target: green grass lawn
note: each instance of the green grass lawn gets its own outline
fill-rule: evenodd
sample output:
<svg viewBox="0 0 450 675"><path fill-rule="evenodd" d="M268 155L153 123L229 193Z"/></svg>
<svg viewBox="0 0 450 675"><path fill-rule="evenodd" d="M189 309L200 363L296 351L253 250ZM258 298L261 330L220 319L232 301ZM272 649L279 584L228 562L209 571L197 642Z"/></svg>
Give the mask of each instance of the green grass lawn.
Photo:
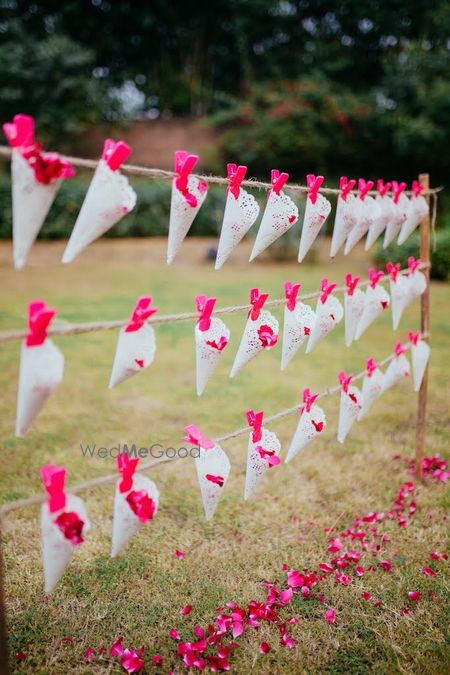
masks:
<svg viewBox="0 0 450 675"><path fill-rule="evenodd" d="M345 445L336 443L338 396L326 397L322 403L329 422L325 434L291 463L274 468L249 503L243 501L247 442L246 436L222 444L232 461L232 472L213 522L205 523L193 459L184 459L158 467L150 475L161 490L160 511L149 527L142 529L119 558L109 559L114 486L105 486L83 493L93 526L52 596L43 595L38 507L12 512L3 522L7 606L12 668L25 673L123 672L117 661L109 656L109 648L117 635L135 649L145 644L146 672L156 672L151 655L162 654L165 666L157 672L182 672L184 668L168 630L176 626L183 640L193 640L192 627L214 623L217 607L234 600L240 607L266 596L263 579L286 585L282 564L300 570L329 560L328 538L353 525L355 516L391 510L399 485L412 477L393 455L414 455L417 399L406 379L376 403L366 422L355 425ZM54 338L66 356L65 379L25 439L14 438L19 342L0 345L0 385L2 390L0 499L2 503L41 492L39 469L46 462L66 465L71 485L115 470L114 460L81 456L80 443L107 447L122 444L180 446L184 425L194 422L211 438L244 426L246 409L263 409L266 417L298 403L305 385L317 392L337 383L337 371L359 372L369 356L379 360L391 352L396 341L419 327L419 302L404 314L398 332L392 333L390 314L380 318L350 350L344 346L343 323L307 357L299 352L285 372L279 372L281 345L259 356L233 380L227 378L246 318L242 313L224 317L232 333L230 343L202 398L196 397L193 321L157 326L157 352L153 366L110 392L107 387L117 340L117 330ZM293 650L281 645L276 625L247 629L230 658L231 670L240 673L443 673L448 662L445 641L448 618L445 613L446 563L429 559L431 551L445 552L447 494L443 485L428 480L417 488L417 512L406 529L392 521L382 525L390 538L378 556L365 555L363 566L388 558L394 565L391 574L379 569L344 587L330 578L319 585L329 605L336 609L336 623L330 626L324 619L325 607L316 600L294 600L282 616L301 619L288 630L297 643ZM27 301L41 297L58 309L59 320L82 321L126 319L140 294L151 294L161 314L193 310L197 292L218 296L217 307L248 302L249 289L255 285L279 299L284 280L301 281L305 292L317 290L323 275L341 284L347 270L366 277L369 262L360 251L329 263L323 254L317 264L244 263L250 247L245 243L219 273L202 258L208 242L191 239L186 241L179 259L169 269L165 264L165 240L147 239L97 242L71 266L59 264L64 243L38 243L24 272L14 273L10 263L11 247L0 246L0 329L25 327ZM449 285L433 284L431 296L432 351L426 445L426 454L447 453L449 436L448 387ZM273 424L285 452L298 420L293 415ZM105 643L108 653L87 666L83 655L89 645L96 650ZM409 604L407 591L422 591L423 597L406 617L401 609ZM364 590L383 602L379 607L360 598ZM268 655L259 654L259 643L264 640L273 647ZM438 571L433 579L420 573L424 564ZM194 610L184 618L179 610L189 603ZM16 665L15 652L24 651L27 658ZM176 559L175 549L185 551L185 560ZM435 600L428 598L428 589L438 594ZM282 325L282 308L274 310Z"/></svg>

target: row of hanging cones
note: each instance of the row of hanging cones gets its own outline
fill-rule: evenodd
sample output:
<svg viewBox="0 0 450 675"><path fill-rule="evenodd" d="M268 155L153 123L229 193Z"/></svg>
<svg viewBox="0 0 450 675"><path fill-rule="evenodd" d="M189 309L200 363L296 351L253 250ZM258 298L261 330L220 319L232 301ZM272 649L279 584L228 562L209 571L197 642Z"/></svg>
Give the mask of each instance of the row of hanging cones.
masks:
<svg viewBox="0 0 450 675"><path fill-rule="evenodd" d="M35 139L33 117L19 114L9 123L2 125L12 150L13 254L15 267L19 269L24 266L31 248L44 222L63 179L70 179L76 173L69 162L55 153L44 152ZM405 195L406 183L378 181L376 198L369 196L375 182L359 179L357 195L353 191L357 182L344 177L340 179L330 256L334 257L343 245L345 255L367 234L366 250L385 232L383 246L388 246L398 235L398 243L403 244L428 212L428 204L422 194L424 186L414 180L411 199ZM106 139L103 151L62 258L62 263L70 263L90 244L106 232L135 207L137 196L120 169L132 150L125 142ZM191 173L200 157L183 151L176 151L170 210L167 262L172 263L208 193L208 183ZM219 270L235 248L258 219L260 207L255 197L241 187L247 171L246 166L229 163L227 167L228 185L226 202L215 266ZM299 221L298 205L282 190L290 175L274 169L271 173L271 186L267 195L267 201L249 261L254 259ZM331 213L331 203L320 191L324 177L308 174L306 204L300 241L298 259L302 262Z"/></svg>

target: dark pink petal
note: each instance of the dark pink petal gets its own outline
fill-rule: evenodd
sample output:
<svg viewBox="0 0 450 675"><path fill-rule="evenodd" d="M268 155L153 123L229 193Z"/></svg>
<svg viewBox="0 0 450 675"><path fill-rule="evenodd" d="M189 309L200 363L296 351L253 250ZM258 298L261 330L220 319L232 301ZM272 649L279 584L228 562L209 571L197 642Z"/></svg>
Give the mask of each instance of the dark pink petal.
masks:
<svg viewBox="0 0 450 675"><path fill-rule="evenodd" d="M320 563L318 567L319 567L320 570L325 572L328 573L332 573L334 569L333 566L327 563Z"/></svg>
<svg viewBox="0 0 450 675"><path fill-rule="evenodd" d="M122 654L124 650L122 643L122 637L119 637L116 641L112 646L110 652L111 656L118 656Z"/></svg>
<svg viewBox="0 0 450 675"><path fill-rule="evenodd" d="M183 559L185 557L185 553L179 550L177 550L176 549L175 554L178 559Z"/></svg>
<svg viewBox="0 0 450 675"><path fill-rule="evenodd" d="M99 648L98 653L98 655L101 656L106 652L106 647L107 646L103 645Z"/></svg>
<svg viewBox="0 0 450 675"><path fill-rule="evenodd" d="M335 609L331 608L329 608L325 613L325 617L326 621L330 624L334 624L335 622L336 617L336 613Z"/></svg>
<svg viewBox="0 0 450 675"><path fill-rule="evenodd" d="M94 655L94 650L90 647L88 647L86 651L85 658L88 663L91 663L93 659Z"/></svg>
<svg viewBox="0 0 450 675"><path fill-rule="evenodd" d="M422 595L420 592L416 591L411 591L413 592L408 592L408 596L411 600L415 601L419 601L422 596Z"/></svg>
<svg viewBox="0 0 450 675"><path fill-rule="evenodd" d="M196 625L194 628L194 632L196 636L200 638L204 638L205 636L205 632L200 626Z"/></svg>
<svg viewBox="0 0 450 675"><path fill-rule="evenodd" d="M280 601L284 604L288 603L292 598L294 593L292 587L288 589L281 592L280 591L279 597Z"/></svg>
<svg viewBox="0 0 450 675"><path fill-rule="evenodd" d="M387 560L381 560L379 564L385 571L390 572L392 569L392 564Z"/></svg>
<svg viewBox="0 0 450 675"><path fill-rule="evenodd" d="M410 610L408 608L404 607L403 606L402 611L403 615L406 616L410 616L411 614Z"/></svg>
<svg viewBox="0 0 450 675"><path fill-rule="evenodd" d="M124 669L129 673L138 673L141 671L145 664L142 658L141 659L141 654L131 649L125 649L121 657L121 664Z"/></svg>
<svg viewBox="0 0 450 675"><path fill-rule="evenodd" d="M355 568L355 574L359 577L363 576L365 573L365 571L363 567L359 566Z"/></svg>
<svg viewBox="0 0 450 675"><path fill-rule="evenodd" d="M266 642L261 642L259 646L259 649L262 654L267 654L270 650L271 649L270 645Z"/></svg>
<svg viewBox="0 0 450 675"><path fill-rule="evenodd" d="M373 596L369 593L368 592L364 592L360 595L362 595L362 598L368 601L371 601Z"/></svg>
<svg viewBox="0 0 450 675"><path fill-rule="evenodd" d="M174 628L172 628L171 630L170 628L169 634L172 639L176 641L180 640L180 636L178 631Z"/></svg>
<svg viewBox="0 0 450 675"><path fill-rule="evenodd" d="M343 545L339 539L340 538L337 538L329 540L328 552L331 553L335 553L339 551L343 548Z"/></svg>
<svg viewBox="0 0 450 675"><path fill-rule="evenodd" d="M15 654L15 660L19 662L25 660L27 655L22 651L20 651Z"/></svg>
<svg viewBox="0 0 450 675"><path fill-rule="evenodd" d="M162 657L158 654L155 654L153 657L153 662L155 666L161 666L163 665L163 661Z"/></svg>
<svg viewBox="0 0 450 675"><path fill-rule="evenodd" d="M193 607L192 605L187 605L180 610L180 614L185 616L189 614L192 611Z"/></svg>
<svg viewBox="0 0 450 675"><path fill-rule="evenodd" d="M431 577L432 577L436 576L436 572L429 567L426 567L426 566L422 568L423 575L424 574Z"/></svg>
<svg viewBox="0 0 450 675"><path fill-rule="evenodd" d="M291 569L288 573L287 577L288 585L294 588L303 586L304 585L305 577L304 575L299 573L298 571Z"/></svg>

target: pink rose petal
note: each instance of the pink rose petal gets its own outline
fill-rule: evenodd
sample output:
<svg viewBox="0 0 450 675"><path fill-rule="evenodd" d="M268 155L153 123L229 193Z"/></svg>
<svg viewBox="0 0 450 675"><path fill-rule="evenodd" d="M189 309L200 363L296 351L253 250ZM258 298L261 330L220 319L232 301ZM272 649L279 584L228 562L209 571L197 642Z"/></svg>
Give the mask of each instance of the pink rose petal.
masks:
<svg viewBox="0 0 450 675"><path fill-rule="evenodd" d="M267 654L270 650L271 649L270 645L266 642L261 642L259 646L259 649L262 654Z"/></svg>
<svg viewBox="0 0 450 675"><path fill-rule="evenodd" d="M178 559L183 559L185 557L185 553L179 550L177 550L176 549L175 554Z"/></svg>
<svg viewBox="0 0 450 675"><path fill-rule="evenodd" d="M180 610L180 614L185 616L189 614L192 611L193 607L192 605L187 605Z"/></svg>
<svg viewBox="0 0 450 675"><path fill-rule="evenodd" d="M325 616L324 614L326 620L330 625L335 623L336 616L336 612L335 609L331 608L330 608L325 612Z"/></svg>
<svg viewBox="0 0 450 675"><path fill-rule="evenodd" d="M180 636L178 631L174 628L171 628L169 632L169 636L174 640L176 641L180 640Z"/></svg>
<svg viewBox="0 0 450 675"><path fill-rule="evenodd" d="M436 576L436 572L429 567L426 567L426 566L422 568L422 573L426 575L431 577L435 577Z"/></svg>
<svg viewBox="0 0 450 675"><path fill-rule="evenodd" d="M88 647L86 651L85 658L87 663L92 663L92 661L94 656L94 652L93 648L89 647Z"/></svg>
<svg viewBox="0 0 450 675"><path fill-rule="evenodd" d="M415 601L419 601L422 596L422 595L420 592L416 591L411 591L413 592L408 592L408 596L411 600Z"/></svg>

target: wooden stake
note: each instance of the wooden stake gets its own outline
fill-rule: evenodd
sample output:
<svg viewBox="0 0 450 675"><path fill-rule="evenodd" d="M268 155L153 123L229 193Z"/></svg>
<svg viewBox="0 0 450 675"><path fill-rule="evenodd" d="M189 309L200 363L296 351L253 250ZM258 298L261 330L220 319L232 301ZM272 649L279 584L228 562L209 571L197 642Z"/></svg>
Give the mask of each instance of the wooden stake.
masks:
<svg viewBox="0 0 450 675"><path fill-rule="evenodd" d="M417 476L422 480L422 460L424 455L425 439L426 414L428 381L428 364L427 364L419 392L418 403L415 466ZM421 297L421 332L428 336L424 339L429 343L430 325L430 269L428 266L423 272L427 281L427 286L425 291ZM430 263L430 209L421 222L420 227L420 260L425 263ZM426 190L429 188L429 174L419 174L419 182L423 184ZM427 203L430 204L430 197L426 196Z"/></svg>
<svg viewBox="0 0 450 675"><path fill-rule="evenodd" d="M3 543L2 538L3 537L2 530L2 523L0 517L0 675L8 675L9 671L8 660L8 647L7 638L6 615L6 609L4 593L4 573L3 564L2 547Z"/></svg>

